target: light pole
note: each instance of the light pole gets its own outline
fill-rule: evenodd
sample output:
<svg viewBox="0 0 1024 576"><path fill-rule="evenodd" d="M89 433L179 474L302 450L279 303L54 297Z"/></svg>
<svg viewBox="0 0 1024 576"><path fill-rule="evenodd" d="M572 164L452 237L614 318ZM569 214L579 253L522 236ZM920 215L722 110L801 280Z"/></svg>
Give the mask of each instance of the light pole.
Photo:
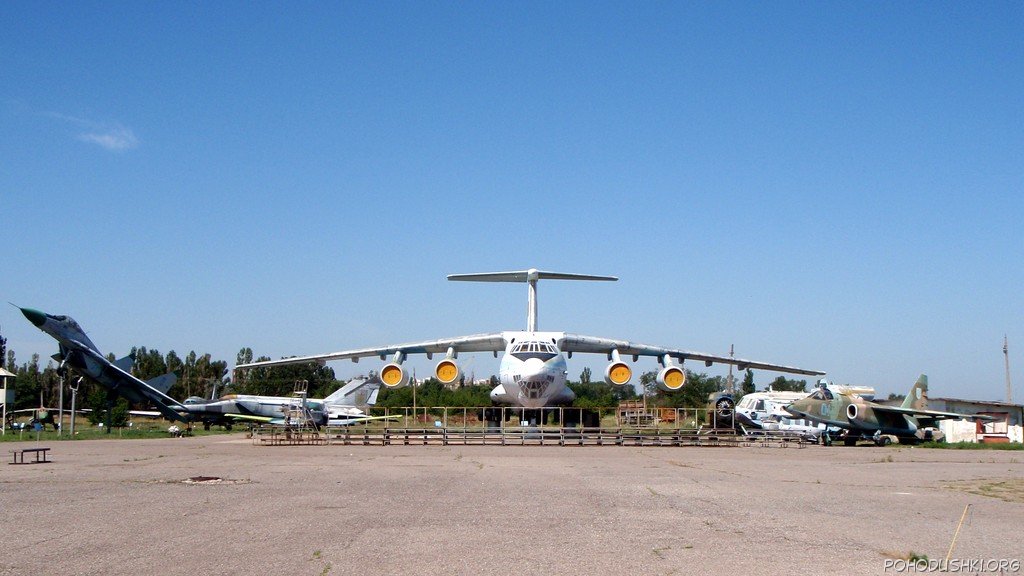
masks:
<svg viewBox="0 0 1024 576"><path fill-rule="evenodd" d="M1004 333L1004 345L1003 349L1005 362L1006 374L1006 402L1010 405L1012 402L1012 389L1010 375L1010 371L1008 355L1008 342L1007 337Z"/></svg>
<svg viewBox="0 0 1024 576"><path fill-rule="evenodd" d="M64 376L65 372L63 367L58 368L59 382L59 388L58 425L58 437L62 439L64 430L63 427L63 416L64 412L63 397L64 382L65 378Z"/></svg>
<svg viewBox="0 0 1024 576"><path fill-rule="evenodd" d="M70 387L72 395L71 406L71 418L70 433L71 439L74 439L75 430L76 404L76 395L82 380L79 376Z"/></svg>

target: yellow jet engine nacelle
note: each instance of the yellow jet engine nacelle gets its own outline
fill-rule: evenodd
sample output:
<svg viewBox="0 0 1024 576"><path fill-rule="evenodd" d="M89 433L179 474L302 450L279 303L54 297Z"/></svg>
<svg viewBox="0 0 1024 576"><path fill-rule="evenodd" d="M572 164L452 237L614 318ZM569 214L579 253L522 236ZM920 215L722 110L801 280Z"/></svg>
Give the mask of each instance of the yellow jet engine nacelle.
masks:
<svg viewBox="0 0 1024 576"><path fill-rule="evenodd" d="M659 389L668 392L673 392L677 391L683 387L686 380L686 376L684 370L679 366L674 364L670 364L661 369L657 375L656 382Z"/></svg>
<svg viewBox="0 0 1024 576"><path fill-rule="evenodd" d="M604 376L605 382L614 386L622 386L628 383L631 379L632 375L632 371L628 365L624 362L613 362L607 366Z"/></svg>
<svg viewBox="0 0 1024 576"><path fill-rule="evenodd" d="M410 379L410 374L398 363L393 362L386 365L381 369L379 377L385 386L389 388L401 387L407 385Z"/></svg>
<svg viewBox="0 0 1024 576"><path fill-rule="evenodd" d="M446 358L439 361L435 367L435 376L443 385L448 385L458 381L462 374L461 370L457 363L451 358Z"/></svg>

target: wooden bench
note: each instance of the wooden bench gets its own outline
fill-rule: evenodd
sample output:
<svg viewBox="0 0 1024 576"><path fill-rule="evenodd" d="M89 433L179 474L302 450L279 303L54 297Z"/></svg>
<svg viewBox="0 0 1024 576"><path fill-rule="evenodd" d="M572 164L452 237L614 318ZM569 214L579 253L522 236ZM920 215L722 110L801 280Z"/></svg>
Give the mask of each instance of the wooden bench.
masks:
<svg viewBox="0 0 1024 576"><path fill-rule="evenodd" d="M28 448L10 451L12 455L13 461L9 464L25 464L46 463L50 462L47 458L48 452L51 448L45 447L40 448ZM28 453L33 453L36 459L25 462L25 455Z"/></svg>

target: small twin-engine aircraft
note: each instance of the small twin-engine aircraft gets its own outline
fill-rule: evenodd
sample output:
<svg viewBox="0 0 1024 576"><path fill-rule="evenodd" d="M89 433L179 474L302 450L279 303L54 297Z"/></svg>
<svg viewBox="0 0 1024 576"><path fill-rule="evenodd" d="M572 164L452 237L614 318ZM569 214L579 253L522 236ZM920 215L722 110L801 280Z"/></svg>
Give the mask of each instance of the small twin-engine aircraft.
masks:
<svg viewBox="0 0 1024 576"><path fill-rule="evenodd" d="M685 385L685 373L681 364L687 359L701 361L707 366L717 363L737 365L740 369L763 369L795 374L820 375L824 372L689 351L561 332L539 331L537 327L537 282L541 279L617 281L616 277L549 272L531 269L523 271L448 275L450 281L503 282L528 283L528 313L526 330L481 334L429 341L353 350L237 365L236 369L347 359L354 361L366 357L392 358L380 371L380 377L386 387L404 386L409 382L410 374L402 364L409 354L425 354L429 360L436 354L445 355L435 366L434 376L446 385L457 381L462 373L457 361L459 353L480 352L504 352L499 369L499 383L490 394L491 400L526 408L540 408L571 403L576 396L566 385L567 370L566 355L571 358L574 353L606 354L609 363L605 371L605 382L621 387L631 380L632 370L624 359L631 356L634 363L641 356L656 357L661 367L655 380L663 391L677 391Z"/></svg>

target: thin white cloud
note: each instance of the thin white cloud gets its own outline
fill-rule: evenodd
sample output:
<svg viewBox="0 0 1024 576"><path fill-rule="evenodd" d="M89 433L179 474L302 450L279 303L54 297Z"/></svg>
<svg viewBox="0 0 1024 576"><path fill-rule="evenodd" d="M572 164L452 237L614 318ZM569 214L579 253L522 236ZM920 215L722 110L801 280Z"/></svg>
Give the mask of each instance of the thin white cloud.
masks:
<svg viewBox="0 0 1024 576"><path fill-rule="evenodd" d="M104 131L84 133L78 136L79 140L96 144L108 150L119 151L134 148L138 145L138 140L131 129L118 125L109 128Z"/></svg>
<svg viewBox="0 0 1024 576"><path fill-rule="evenodd" d="M77 139L84 142L95 144L112 151L121 151L138 147L138 139L130 128L126 127L119 123L104 123L51 111L44 114L50 117L76 126L83 131L77 135Z"/></svg>

